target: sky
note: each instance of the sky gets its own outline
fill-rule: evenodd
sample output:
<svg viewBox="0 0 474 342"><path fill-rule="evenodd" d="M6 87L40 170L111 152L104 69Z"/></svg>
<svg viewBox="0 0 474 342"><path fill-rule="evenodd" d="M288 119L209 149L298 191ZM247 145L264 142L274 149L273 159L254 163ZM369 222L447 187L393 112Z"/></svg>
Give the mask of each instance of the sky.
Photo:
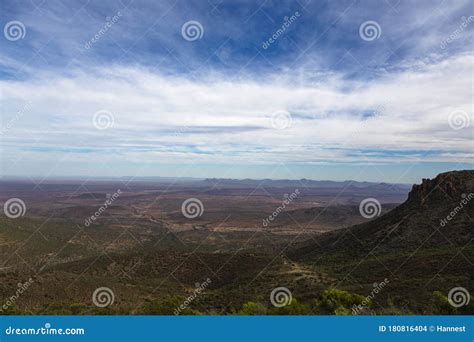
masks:
<svg viewBox="0 0 474 342"><path fill-rule="evenodd" d="M474 3L470 1L415 1L391 0L363 1L269 0L131 1L83 1L1 0L0 21L4 34L0 39L1 160L0 177L17 176L28 178L146 176L355 180L413 183L448 170L473 168L473 61Z"/></svg>

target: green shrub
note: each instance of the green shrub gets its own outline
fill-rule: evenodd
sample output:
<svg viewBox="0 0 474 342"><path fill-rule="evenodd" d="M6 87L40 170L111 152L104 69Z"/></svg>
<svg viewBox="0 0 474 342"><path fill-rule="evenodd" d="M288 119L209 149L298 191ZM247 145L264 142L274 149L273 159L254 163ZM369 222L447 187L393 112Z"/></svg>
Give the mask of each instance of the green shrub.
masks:
<svg viewBox="0 0 474 342"><path fill-rule="evenodd" d="M74 303L69 306L69 309L71 313L71 314L76 315L80 314L86 311L90 310L90 306L87 306L83 304L79 303Z"/></svg>
<svg viewBox="0 0 474 342"><path fill-rule="evenodd" d="M451 314L455 311L453 307L449 304L448 298L444 294L439 291L434 291L432 295L435 313L442 314Z"/></svg>
<svg viewBox="0 0 474 342"><path fill-rule="evenodd" d="M174 296L172 297L168 297L164 299L150 301L144 305L143 310L144 314L155 315L198 315L201 313L188 307L182 307L185 301L185 298L178 296Z"/></svg>
<svg viewBox="0 0 474 342"><path fill-rule="evenodd" d="M334 288L332 288L323 291L320 296L315 302L315 309L324 313L334 314L341 315L347 315L351 313L351 309L355 306L362 305L364 301L367 302L366 297L357 294ZM370 304L370 301L366 305L367 308Z"/></svg>
<svg viewBox="0 0 474 342"><path fill-rule="evenodd" d="M52 303L48 305L47 305L43 308L43 312L44 314L55 315L71 315L72 313L68 304L60 303Z"/></svg>
<svg viewBox="0 0 474 342"><path fill-rule="evenodd" d="M266 315L268 310L267 309L263 304L256 302L248 302L243 305L242 309L237 312L238 315Z"/></svg>
<svg viewBox="0 0 474 342"><path fill-rule="evenodd" d="M312 314L312 312L309 306L304 304L299 303L296 299L293 298L289 304L285 306L278 308L273 308L270 313L270 314L281 315L307 315Z"/></svg>

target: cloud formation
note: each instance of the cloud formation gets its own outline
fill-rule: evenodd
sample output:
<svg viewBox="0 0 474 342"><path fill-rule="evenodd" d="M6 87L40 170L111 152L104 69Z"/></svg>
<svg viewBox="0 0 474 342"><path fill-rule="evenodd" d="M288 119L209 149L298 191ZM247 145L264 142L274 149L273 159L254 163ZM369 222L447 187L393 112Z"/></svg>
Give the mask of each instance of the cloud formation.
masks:
<svg viewBox="0 0 474 342"><path fill-rule="evenodd" d="M56 150L87 148L93 158L113 158L107 151L115 151L118 158L159 158L163 161L227 161L239 159L243 162L306 162L339 161L351 162L359 160L397 162L411 156L422 155L431 150L437 152L423 156L423 160L440 161L452 161L470 158L472 131L468 129L453 130L447 119L452 111L471 112L471 80L468 76L472 68L473 54L464 54L459 56L419 64L371 81L347 80L336 74L325 75L319 82L296 78L298 72L276 75L265 80L242 79L234 80L215 74L207 79L192 80L179 76L169 76L140 68L114 66L85 73L79 70L66 77L47 75L28 82L10 80L1 82L5 112L12 118L28 104L28 108L4 136L5 153L32 147ZM112 113L114 125L106 130L98 130L93 123L94 113L103 110ZM291 126L282 130L272 127L272 115L279 111L287 111L291 116ZM380 153L363 153L367 150L379 150Z"/></svg>
<svg viewBox="0 0 474 342"><path fill-rule="evenodd" d="M446 46L440 47L462 22L461 15L468 16L469 2L421 2L414 6L404 2L393 5L370 6L351 1L325 4L282 2L280 6L255 5L237 1L234 5L197 3L184 10L181 2L168 1L144 6L131 2L75 5L70 8L42 4L30 12L10 2L6 5L12 18L24 22L27 30L26 38L18 42L2 42L0 85L2 96L2 174L14 174L30 165L40 165L43 173L49 173L49 165L57 163L92 170L99 164L119 165L117 173L127 174L125 164L150 163L192 165L316 165L336 163L350 165L394 165L402 163L443 163L449 168L473 162L472 77L474 55L468 45L472 27L466 27ZM206 31L200 39L189 41L181 37L181 25L191 20L198 20ZM359 37L359 26L366 20L377 20L382 30L379 38L369 42ZM295 11L301 14L270 48L262 49L260 45Z"/></svg>

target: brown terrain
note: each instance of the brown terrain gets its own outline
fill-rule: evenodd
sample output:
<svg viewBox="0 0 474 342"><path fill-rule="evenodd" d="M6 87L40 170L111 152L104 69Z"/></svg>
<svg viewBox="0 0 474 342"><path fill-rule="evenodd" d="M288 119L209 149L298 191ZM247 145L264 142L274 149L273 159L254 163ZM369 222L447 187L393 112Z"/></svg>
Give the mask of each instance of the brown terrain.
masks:
<svg viewBox="0 0 474 342"><path fill-rule="evenodd" d="M366 313L463 313L471 307L453 310L444 302L446 293L456 285L473 289L474 260L473 229L474 206L470 200L473 191L474 171L453 171L413 186L412 191L407 185L350 182L246 180L119 179L112 181L2 181L0 201L4 203L10 198L21 198L26 208L23 216L12 218L3 215L0 219L0 296L7 305L2 308L3 314L172 314L208 278L210 283L181 314L265 314L269 313L298 314L350 313L351 307L370 293L374 284L387 279L389 285L364 309ZM276 309L269 302L269 294L276 287L288 287L294 299L286 308ZM114 294L114 303L104 308L92 304L92 293L99 287L111 288ZM368 219L362 215L358 205L367 198L375 198L380 204L380 212ZM183 214L182 205L187 199L197 199L203 204L195 218ZM11 303L19 283L32 282L22 294ZM456 214L445 223L439 223L454 210ZM467 204L456 210L463 199ZM333 308L334 297L339 304ZM89 218L98 213L92 222Z"/></svg>

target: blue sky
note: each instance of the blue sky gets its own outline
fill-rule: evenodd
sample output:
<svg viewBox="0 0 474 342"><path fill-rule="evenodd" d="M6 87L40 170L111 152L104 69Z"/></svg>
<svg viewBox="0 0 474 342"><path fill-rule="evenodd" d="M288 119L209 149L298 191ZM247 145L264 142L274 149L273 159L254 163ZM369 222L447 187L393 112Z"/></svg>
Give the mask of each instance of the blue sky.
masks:
<svg viewBox="0 0 474 342"><path fill-rule="evenodd" d="M0 42L0 85L2 92L2 176L17 175L28 177L83 176L191 176L195 177L350 179L411 183L447 170L473 168L472 94L474 9L472 1L236 1L33 1L2 1L0 15L4 34Z"/></svg>

